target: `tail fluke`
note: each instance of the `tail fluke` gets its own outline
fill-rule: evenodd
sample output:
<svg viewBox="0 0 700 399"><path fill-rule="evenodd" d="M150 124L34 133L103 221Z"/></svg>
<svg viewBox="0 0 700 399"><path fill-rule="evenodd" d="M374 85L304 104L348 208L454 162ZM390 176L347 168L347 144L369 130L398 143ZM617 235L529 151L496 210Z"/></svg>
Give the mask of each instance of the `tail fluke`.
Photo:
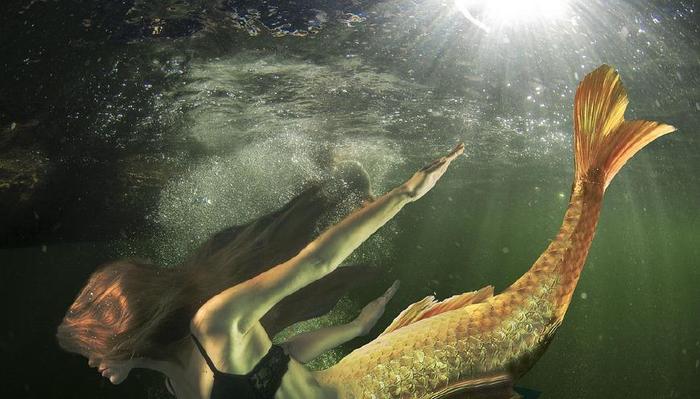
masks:
<svg viewBox="0 0 700 399"><path fill-rule="evenodd" d="M627 95L617 72L608 65L602 65L585 77L578 87L575 98L574 109L574 135L576 179L602 182L606 188L618 171L635 153L658 137L676 130L673 126L650 121L624 121L624 113L628 103Z"/></svg>

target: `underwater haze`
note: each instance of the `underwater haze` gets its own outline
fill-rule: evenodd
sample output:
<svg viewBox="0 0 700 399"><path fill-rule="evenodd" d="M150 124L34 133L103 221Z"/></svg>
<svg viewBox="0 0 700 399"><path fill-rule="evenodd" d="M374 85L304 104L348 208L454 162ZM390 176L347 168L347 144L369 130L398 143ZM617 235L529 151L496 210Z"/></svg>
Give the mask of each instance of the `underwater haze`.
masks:
<svg viewBox="0 0 700 399"><path fill-rule="evenodd" d="M406 180L413 172L462 141L467 148L433 190L420 201L410 205L357 250L347 262L365 262L383 270L383 279L349 295L328 315L296 326L282 334L348 321L397 278L402 285L373 332L321 356L311 367L326 368L382 331L402 309L429 294L442 298L493 284L498 293L526 271L560 228L573 177L572 130L573 97L579 80L603 63L617 68L630 97L627 119L655 120L674 125L679 131L656 140L628 163L608 189L597 233L566 319L546 353L517 385L541 392L540 399L700 398L700 28L697 1L471 0L352 1L116 0L9 0L0 5L0 273L4 321L0 334L2 398L170 398L158 374L137 370L123 385L113 386L78 356L60 351L54 337L57 325L89 275L100 264L123 257L140 257L168 267L176 265L212 233L277 209L314 181L350 186L369 175L373 194L380 195Z"/></svg>

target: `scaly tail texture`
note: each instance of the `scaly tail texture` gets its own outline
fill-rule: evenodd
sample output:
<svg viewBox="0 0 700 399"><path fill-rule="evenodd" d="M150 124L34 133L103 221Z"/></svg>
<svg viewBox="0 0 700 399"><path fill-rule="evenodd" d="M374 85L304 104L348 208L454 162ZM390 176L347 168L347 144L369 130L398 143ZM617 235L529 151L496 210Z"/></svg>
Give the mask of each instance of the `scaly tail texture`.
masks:
<svg viewBox="0 0 700 399"><path fill-rule="evenodd" d="M673 126L647 121L624 121L624 113L628 103L628 97L617 72L608 65L602 65L584 78L577 88L574 104L574 137L575 177L570 202L558 235L529 271L507 290L521 290L532 295L543 286L553 283L554 293L541 294L554 305L554 321L561 322L568 307L586 259L595 231L605 189L624 164L643 147L657 138L675 130Z"/></svg>
<svg viewBox="0 0 700 399"><path fill-rule="evenodd" d="M430 296L410 306L378 338L348 355L333 367L317 374L318 382L337 388L340 398L421 398L440 398L460 391L469 397L487 397L497 390L509 393L513 382L525 373L543 353L564 317L586 259L595 231L605 189L624 163L643 147L658 137L674 130L672 126L646 121L625 121L623 116L628 100L617 73L606 64L584 77L575 96L574 123L575 177L570 201L559 233L530 269L504 292L493 296L493 288L488 286L478 291L457 295L439 303Z"/></svg>
<svg viewBox="0 0 700 399"><path fill-rule="evenodd" d="M529 271L507 290L540 297L553 305L554 316L551 334L562 320L569 305L587 256L595 231L605 190L622 166L643 147L657 138L675 130L673 126L647 121L624 121L624 113L628 103L627 95L617 72L608 65L602 65L584 78L577 88L574 104L574 138L575 176L570 202L559 233ZM549 284L553 287L553 292L536 292Z"/></svg>

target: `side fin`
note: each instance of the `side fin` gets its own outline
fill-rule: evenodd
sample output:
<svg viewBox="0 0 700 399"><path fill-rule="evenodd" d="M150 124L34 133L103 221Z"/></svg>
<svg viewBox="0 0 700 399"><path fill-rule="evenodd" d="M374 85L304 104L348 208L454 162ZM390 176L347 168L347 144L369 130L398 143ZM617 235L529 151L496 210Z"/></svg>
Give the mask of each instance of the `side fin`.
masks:
<svg viewBox="0 0 700 399"><path fill-rule="evenodd" d="M676 130L673 126L650 121L625 121L624 114L629 101L618 73L609 65L602 65L584 78L577 88L574 105L574 138L576 179L603 183L606 188L623 165L637 152L656 138Z"/></svg>
<svg viewBox="0 0 700 399"><path fill-rule="evenodd" d="M419 301L412 304L399 314L380 336L396 330L400 328L418 321L424 319L452 310L464 307L472 304L479 303L493 296L494 290L494 286L486 286L479 290L456 295L439 302L432 296L428 296Z"/></svg>
<svg viewBox="0 0 700 399"><path fill-rule="evenodd" d="M417 321L420 317L431 305L436 303L434 296L426 296L426 297L410 305L399 314L392 322L379 336L381 336Z"/></svg>
<svg viewBox="0 0 700 399"><path fill-rule="evenodd" d="M462 294L453 296L435 304L425 311L420 319L428 318L447 311L457 309L472 304L481 302L493 296L494 292L494 286L486 286L477 291Z"/></svg>

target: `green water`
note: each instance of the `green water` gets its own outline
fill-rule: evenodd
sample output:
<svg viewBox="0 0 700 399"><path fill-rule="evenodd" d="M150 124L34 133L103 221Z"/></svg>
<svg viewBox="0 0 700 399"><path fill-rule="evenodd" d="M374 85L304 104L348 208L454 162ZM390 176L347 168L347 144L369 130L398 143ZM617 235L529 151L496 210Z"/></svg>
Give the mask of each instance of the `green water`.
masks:
<svg viewBox="0 0 700 399"><path fill-rule="evenodd" d="M608 189L597 235L566 319L549 350L519 384L542 392L541 398L700 398L700 240L698 123L700 119L700 37L696 6L691 2L573 2L560 20L525 19L486 33L470 22L449 1L355 2L366 21L347 24L338 20L350 3L330 2L324 10L328 20L318 34L302 37L253 36L233 26L215 2L158 2L148 3L58 2L8 3L1 42L7 79L0 92L0 178L10 181L19 165L33 165L2 189L2 294L7 307L6 326L0 330L0 349L14 376L0 390L4 397L166 397L159 378L151 373L136 373L123 386L111 387L81 359L60 352L52 338L57 324L87 275L100 263L123 256L144 256L164 265L175 264L212 232L274 210L299 192L305 183L330 178L349 165L361 165L370 177L374 194L380 194L403 182L417 169L462 141L467 148L432 192L407 207L350 258L387 269L386 279L344 299L330 316L299 327L306 328L347 320L397 278L403 283L372 334L377 335L405 306L433 292L440 298L492 284L500 291L524 273L559 230L573 175L571 143L573 93L579 80L603 62L617 67L630 96L627 119L641 118L672 123L679 131L656 141L631 160ZM163 35L125 21L136 13L165 13ZM372 336L349 343L314 362L314 368L331 364Z"/></svg>

